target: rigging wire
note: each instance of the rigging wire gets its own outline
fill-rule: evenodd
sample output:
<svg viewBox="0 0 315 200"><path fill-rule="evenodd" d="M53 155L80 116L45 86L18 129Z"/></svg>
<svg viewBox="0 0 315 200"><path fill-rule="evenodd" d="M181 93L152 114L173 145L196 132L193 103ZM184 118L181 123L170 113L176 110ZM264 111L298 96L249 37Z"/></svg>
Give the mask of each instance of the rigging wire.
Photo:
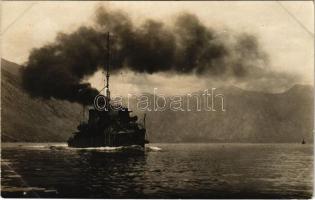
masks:
<svg viewBox="0 0 315 200"><path fill-rule="evenodd" d="M314 33L311 32L298 18L283 5L280 1L276 1L281 8L294 20L298 25L299 23L299 26L303 28L308 34L310 36L313 38L314 38Z"/></svg>
<svg viewBox="0 0 315 200"><path fill-rule="evenodd" d="M36 2L34 3L33 3L29 6L19 15L17 15L19 16L15 18L7 27L2 30L4 31L1 31L1 35L4 35L9 29L10 28L20 19L36 4L38 3Z"/></svg>

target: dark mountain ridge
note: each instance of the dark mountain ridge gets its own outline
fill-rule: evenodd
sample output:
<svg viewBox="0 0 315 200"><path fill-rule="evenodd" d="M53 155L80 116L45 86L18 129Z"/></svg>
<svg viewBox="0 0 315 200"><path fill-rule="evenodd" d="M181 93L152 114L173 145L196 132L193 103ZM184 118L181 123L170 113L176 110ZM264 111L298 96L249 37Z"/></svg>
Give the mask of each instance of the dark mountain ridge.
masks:
<svg viewBox="0 0 315 200"><path fill-rule="evenodd" d="M196 101L192 100L192 111L170 111L170 97L167 97L166 110L162 112L146 111L147 117L147 129L151 142L300 142L303 138L307 141L313 141L313 87L306 85L296 85L285 92L277 94L273 94L242 90L235 87L223 88L215 90L224 95L224 112L220 111L221 104L216 105L217 111L196 111L195 107ZM2 142L65 142L76 128L82 118L82 107L77 104L54 99L44 100L32 98L22 89L21 84L20 66L11 62L1 59L1 101L2 105L1 114L2 123L1 130ZM130 107L141 120L144 112L137 109L137 99L133 98L130 102ZM154 95L146 94L150 102L153 102ZM202 95L201 91L194 94ZM183 104L188 102L184 99Z"/></svg>

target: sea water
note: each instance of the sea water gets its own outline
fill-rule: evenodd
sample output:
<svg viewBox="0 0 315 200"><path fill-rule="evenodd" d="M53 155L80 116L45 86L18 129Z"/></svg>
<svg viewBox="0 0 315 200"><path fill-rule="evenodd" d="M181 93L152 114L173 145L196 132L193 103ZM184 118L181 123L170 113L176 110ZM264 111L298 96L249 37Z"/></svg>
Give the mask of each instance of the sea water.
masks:
<svg viewBox="0 0 315 200"><path fill-rule="evenodd" d="M181 144L150 144L140 152L118 147L107 147L82 149L68 148L66 144L56 143L52 144L42 143L2 143L1 172L1 191L3 197L37 197L92 198L311 198L313 193L313 145L289 144L200 144L193 143Z"/></svg>

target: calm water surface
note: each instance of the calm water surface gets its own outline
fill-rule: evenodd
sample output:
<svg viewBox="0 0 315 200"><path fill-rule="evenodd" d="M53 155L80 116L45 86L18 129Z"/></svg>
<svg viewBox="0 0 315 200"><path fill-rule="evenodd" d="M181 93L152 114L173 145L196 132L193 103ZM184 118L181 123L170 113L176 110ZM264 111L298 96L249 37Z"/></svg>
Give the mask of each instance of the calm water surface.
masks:
<svg viewBox="0 0 315 200"><path fill-rule="evenodd" d="M149 144L144 153L134 151L111 148L78 149L68 148L65 144L29 143L2 144L1 175L1 189L3 197L49 197L86 198L311 198L313 186L313 146L297 144Z"/></svg>

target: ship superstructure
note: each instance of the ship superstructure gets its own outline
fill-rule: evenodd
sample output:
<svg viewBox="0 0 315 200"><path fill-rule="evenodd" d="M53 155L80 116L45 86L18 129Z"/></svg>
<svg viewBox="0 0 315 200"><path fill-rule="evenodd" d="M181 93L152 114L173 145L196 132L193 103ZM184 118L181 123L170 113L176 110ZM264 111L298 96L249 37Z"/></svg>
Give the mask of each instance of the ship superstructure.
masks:
<svg viewBox="0 0 315 200"><path fill-rule="evenodd" d="M130 116L131 111L129 111L127 107L118 106L120 107L118 108L110 104L110 99L109 81L110 73L109 75L110 61L110 35L108 32L107 39L107 58L106 75L104 91L104 95L99 95L104 101L104 105L102 110L94 107L89 109L88 115L88 121L82 121L77 128L79 130L73 134L73 136L68 139L68 146L73 147L77 147L81 148L88 147L103 147L107 146L111 147L124 146L138 145L143 147L148 141L146 138L145 119L145 115L142 124L138 123L138 116Z"/></svg>

